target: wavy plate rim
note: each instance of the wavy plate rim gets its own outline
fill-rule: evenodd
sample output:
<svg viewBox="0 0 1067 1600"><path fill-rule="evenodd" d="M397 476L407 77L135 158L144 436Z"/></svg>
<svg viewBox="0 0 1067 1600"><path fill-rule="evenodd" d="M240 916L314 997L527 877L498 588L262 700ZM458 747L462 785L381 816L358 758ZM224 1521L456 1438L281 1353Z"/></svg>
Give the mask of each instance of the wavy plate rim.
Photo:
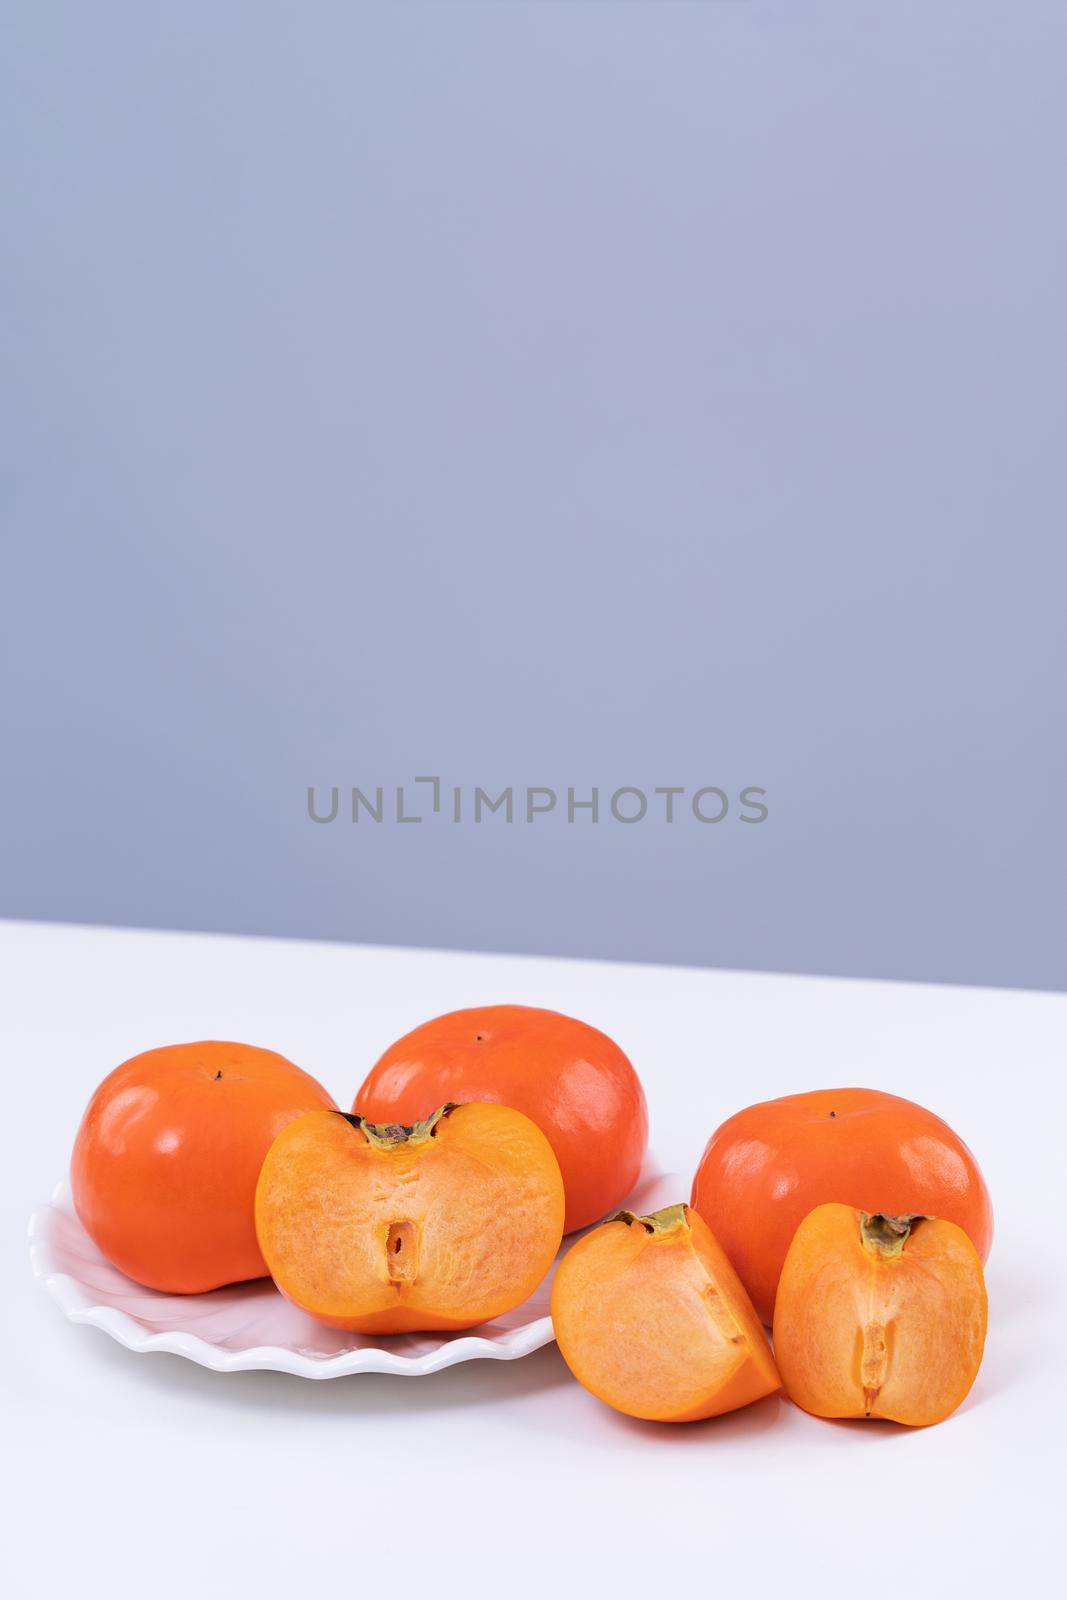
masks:
<svg viewBox="0 0 1067 1600"><path fill-rule="evenodd" d="M211 1370L227 1372L273 1370L318 1380L374 1372L403 1376L424 1376L472 1359L516 1360L554 1341L551 1316L541 1316L492 1340L474 1333L444 1341L436 1350L420 1356L404 1356L375 1345L314 1358L282 1345L263 1344L239 1351L226 1351L195 1334L174 1330L149 1332L123 1310L94 1302L82 1283L56 1265L49 1224L69 1197L69 1184L58 1182L49 1201L35 1207L28 1222L30 1264L36 1277L70 1322L97 1327L134 1353L164 1352L181 1356Z"/></svg>

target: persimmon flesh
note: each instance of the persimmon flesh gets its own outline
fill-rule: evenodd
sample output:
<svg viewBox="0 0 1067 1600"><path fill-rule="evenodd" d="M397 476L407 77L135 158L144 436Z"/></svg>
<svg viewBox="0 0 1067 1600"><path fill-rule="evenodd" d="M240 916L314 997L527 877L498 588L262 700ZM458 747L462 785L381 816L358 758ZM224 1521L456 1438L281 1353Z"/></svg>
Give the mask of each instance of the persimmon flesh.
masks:
<svg viewBox="0 0 1067 1600"><path fill-rule="evenodd" d="M781 1384L763 1328L734 1269L701 1217L684 1205L674 1205L645 1218L625 1211L582 1238L571 1248L556 1271L550 1306L558 1345L574 1376L595 1396L621 1412L640 1419L676 1422L699 1420L739 1408L776 1391Z"/></svg>
<svg viewBox="0 0 1067 1600"><path fill-rule="evenodd" d="M828 1418L881 1418L915 1426L931 1425L948 1417L968 1394L981 1365L987 1321L987 1300L981 1261L967 1233L950 1221L928 1217L871 1215L843 1204L829 1203L815 1208L801 1224L787 1254L778 1289L774 1321L774 1349L787 1395L806 1411Z"/></svg>
<svg viewBox="0 0 1067 1600"><path fill-rule="evenodd" d="M524 1114L503 1106L475 1103L443 1107L418 1124L375 1126L355 1115L315 1111L286 1127L265 1158L256 1193L256 1230L262 1251L279 1290L318 1321L337 1328L375 1334L467 1328L500 1315L527 1299L546 1274L562 1239L564 1192L558 1163L546 1138Z"/></svg>

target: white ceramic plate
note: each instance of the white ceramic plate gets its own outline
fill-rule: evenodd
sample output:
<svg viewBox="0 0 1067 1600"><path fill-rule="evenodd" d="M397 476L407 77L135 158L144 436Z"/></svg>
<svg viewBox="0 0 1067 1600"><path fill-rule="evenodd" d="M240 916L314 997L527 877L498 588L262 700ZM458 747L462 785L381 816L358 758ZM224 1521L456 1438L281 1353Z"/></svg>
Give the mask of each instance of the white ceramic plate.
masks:
<svg viewBox="0 0 1067 1600"><path fill-rule="evenodd" d="M553 1331L548 1309L553 1268L534 1295L510 1313L466 1333L366 1336L327 1328L289 1304L268 1279L188 1297L169 1295L140 1286L113 1268L92 1243L73 1212L68 1184L59 1184L50 1203L36 1208L29 1222L32 1269L70 1320L99 1327L134 1352L169 1351L217 1371L276 1370L320 1380L369 1371L420 1377L472 1358L508 1360L524 1356L552 1341ZM650 1161L624 1207L643 1214L688 1197L688 1186L673 1175L660 1173Z"/></svg>

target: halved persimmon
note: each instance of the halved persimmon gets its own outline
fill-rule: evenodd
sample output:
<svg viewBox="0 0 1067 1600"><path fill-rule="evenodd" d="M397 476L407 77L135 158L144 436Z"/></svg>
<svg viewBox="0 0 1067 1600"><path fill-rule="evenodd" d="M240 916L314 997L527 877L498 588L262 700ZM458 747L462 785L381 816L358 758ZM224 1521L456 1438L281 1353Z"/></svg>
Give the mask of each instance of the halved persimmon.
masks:
<svg viewBox="0 0 1067 1600"><path fill-rule="evenodd" d="M818 1205L802 1222L788 1251L778 1288L774 1319L775 1353L787 1395L806 1411L826 1418L881 1418L918 1427L946 1419L966 1398L981 1365L986 1330L987 1300L981 1262L969 1235L951 1221L928 1217L871 1215L841 1203Z"/></svg>
<svg viewBox="0 0 1067 1600"><path fill-rule="evenodd" d="M781 1385L764 1330L734 1269L701 1217L684 1205L675 1205L645 1217L624 1211L576 1242L557 1269L550 1308L558 1345L574 1376L598 1398L634 1418L675 1422L698 1420L733 1410L776 1391Z"/></svg>
<svg viewBox="0 0 1067 1600"><path fill-rule="evenodd" d="M290 1124L273 1144L263 1164L256 1193L255 1217L258 1242L277 1286L294 1303L329 1326L369 1333L460 1329L486 1321L522 1303L544 1278L562 1239L565 1194L559 1166L548 1140L526 1115L501 1105L446 1105L415 1126L374 1126L354 1114L315 1111Z"/></svg>

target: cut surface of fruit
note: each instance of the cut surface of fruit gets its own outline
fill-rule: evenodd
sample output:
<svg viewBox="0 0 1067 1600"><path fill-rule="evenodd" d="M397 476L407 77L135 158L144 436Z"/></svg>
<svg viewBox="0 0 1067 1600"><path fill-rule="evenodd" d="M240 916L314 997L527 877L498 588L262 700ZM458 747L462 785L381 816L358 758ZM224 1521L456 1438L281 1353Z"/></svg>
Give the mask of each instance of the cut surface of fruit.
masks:
<svg viewBox="0 0 1067 1600"><path fill-rule="evenodd" d="M577 1241L557 1269L552 1296L553 1323L559 1348L575 1377L600 1400L633 1417L664 1421L693 1421L730 1411L777 1391L780 1382L764 1330L732 1266L702 1219L685 1205L676 1205L644 1218L625 1211Z"/></svg>
<svg viewBox="0 0 1067 1600"><path fill-rule="evenodd" d="M800 1407L816 1415L833 1418L879 1418L921 1427L946 1419L967 1396L982 1362L988 1306L981 1263L968 1234L952 1222L929 1217L870 1215L852 1207L833 1203L817 1206L801 1224L788 1252L779 1285L774 1322L775 1353L786 1392Z"/></svg>
<svg viewBox="0 0 1067 1600"><path fill-rule="evenodd" d="M261 1249L277 1285L288 1298L318 1320L332 1326L367 1333L460 1329L486 1321L522 1303L542 1281L560 1244L564 1209L562 1177L550 1145L538 1128L521 1113L499 1105L472 1104L443 1107L418 1124L375 1126L354 1115L317 1111L294 1122L273 1145L265 1160L256 1193L256 1227Z"/></svg>

